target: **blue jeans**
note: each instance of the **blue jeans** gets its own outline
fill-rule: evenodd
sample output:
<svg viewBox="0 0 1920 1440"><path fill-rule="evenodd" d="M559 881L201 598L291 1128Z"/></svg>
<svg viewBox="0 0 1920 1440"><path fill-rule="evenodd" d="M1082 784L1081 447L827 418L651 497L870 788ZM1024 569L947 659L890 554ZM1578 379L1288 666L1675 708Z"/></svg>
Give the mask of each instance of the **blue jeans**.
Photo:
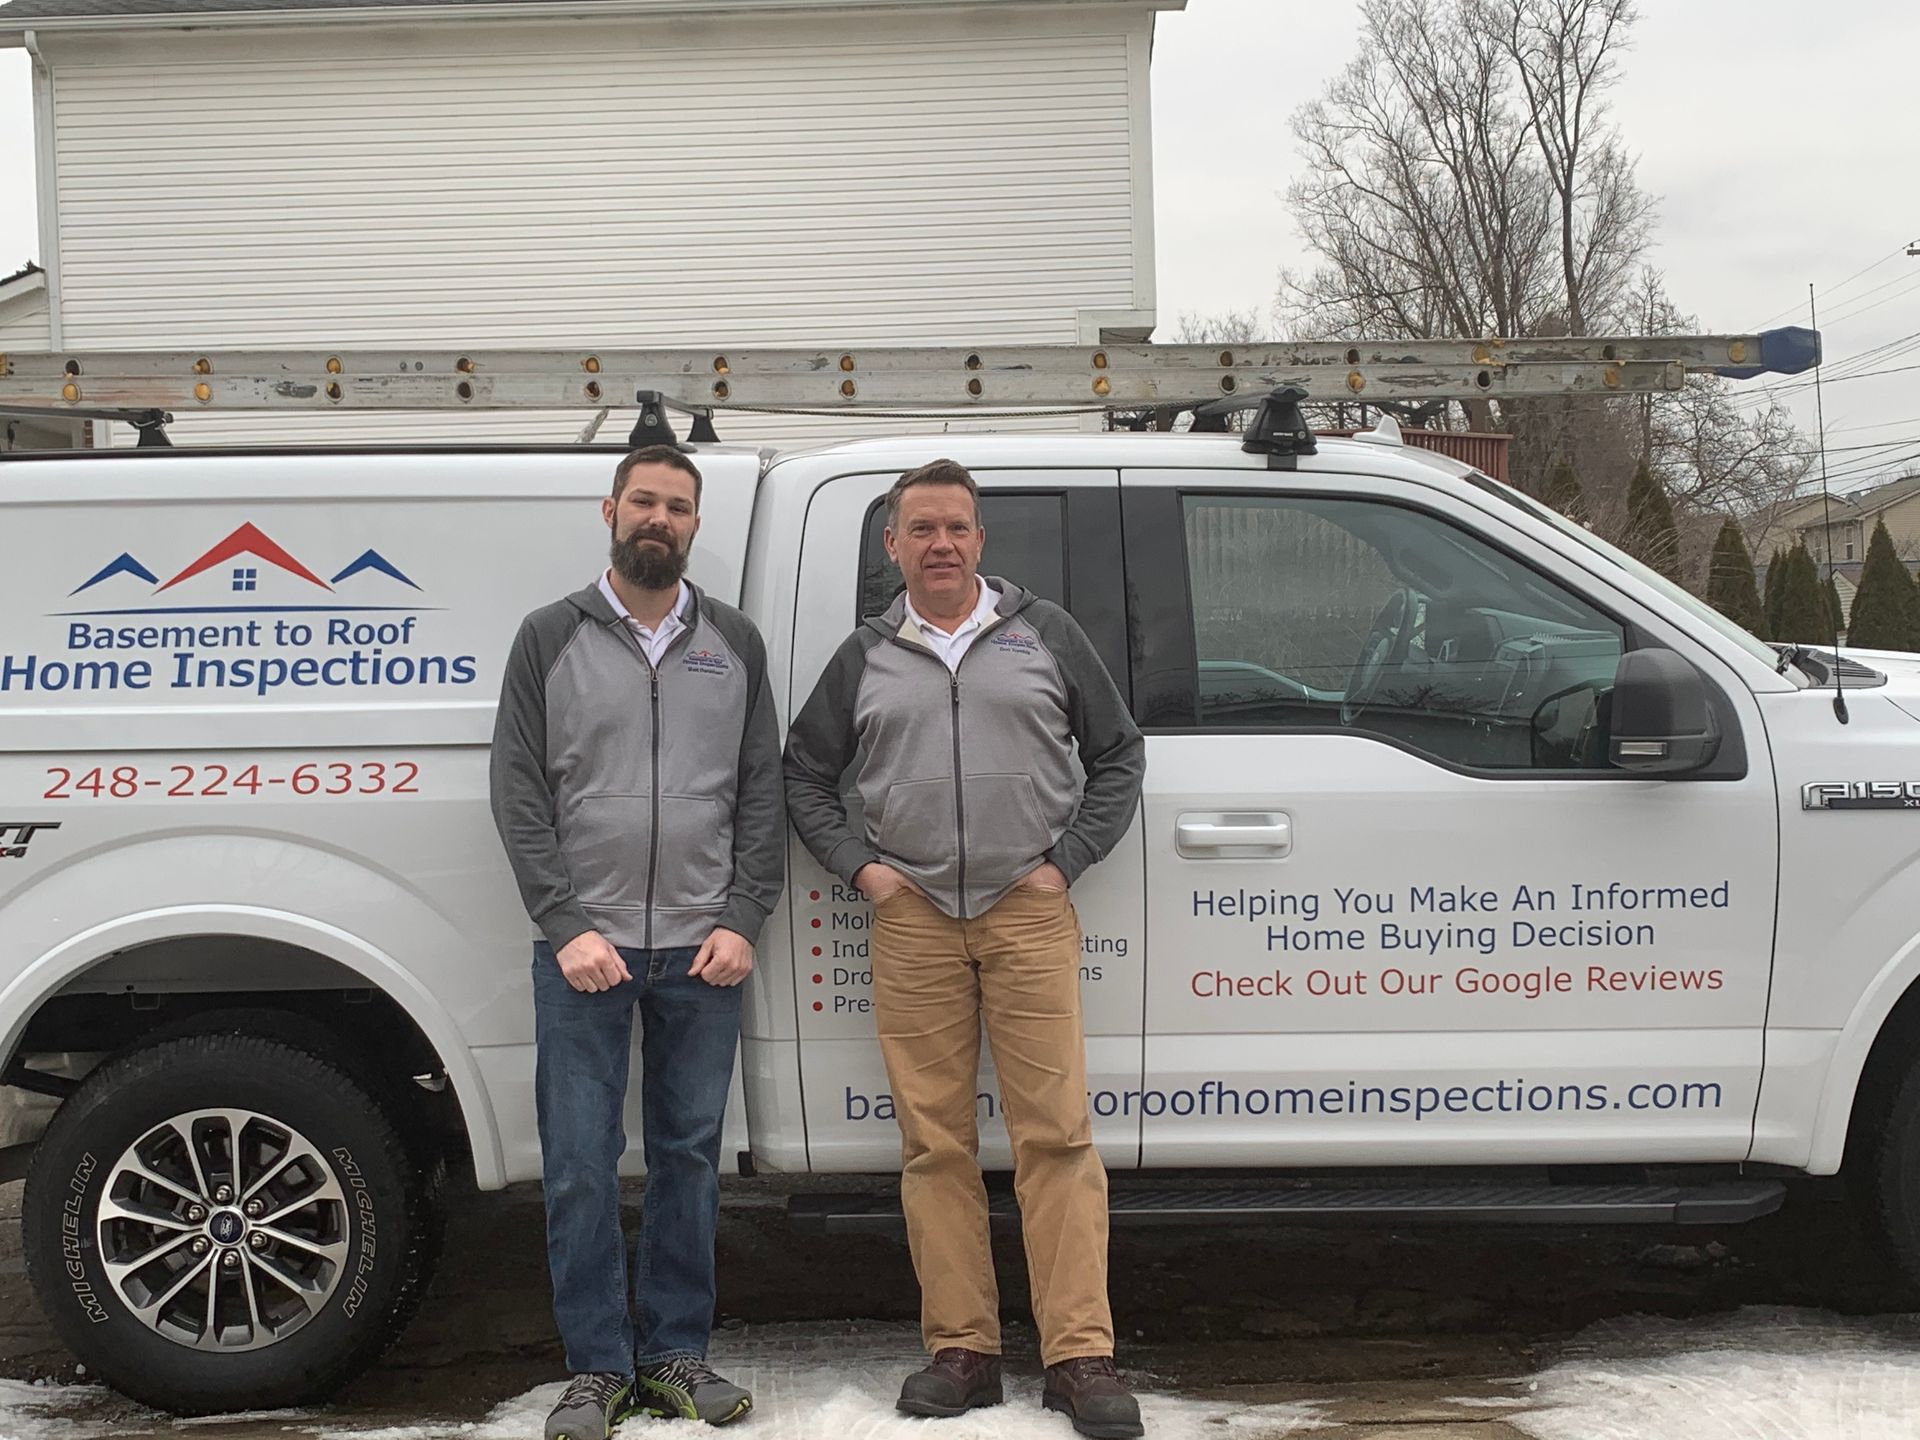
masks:
<svg viewBox="0 0 1920 1440"><path fill-rule="evenodd" d="M576 992L563 977L550 945L535 943L533 967L536 1031L536 1092L555 1315L570 1372L631 1374L635 1366L706 1354L715 1306L715 1241L719 1204L718 1167L723 1121L740 1028L741 987L715 987L688 974L696 949L619 950L633 978L610 991ZM634 1254L631 1312L628 1303L616 1167L627 1146L623 1122L633 1015L637 1006L642 1024L642 1104L646 1174L642 1223Z"/></svg>

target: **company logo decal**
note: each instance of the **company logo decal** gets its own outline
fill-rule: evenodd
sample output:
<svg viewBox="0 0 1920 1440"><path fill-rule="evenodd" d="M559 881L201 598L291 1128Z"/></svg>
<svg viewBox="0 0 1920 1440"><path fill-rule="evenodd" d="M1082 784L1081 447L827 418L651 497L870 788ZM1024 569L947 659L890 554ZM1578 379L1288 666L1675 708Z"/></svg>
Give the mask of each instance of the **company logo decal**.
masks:
<svg viewBox="0 0 1920 1440"><path fill-rule="evenodd" d="M725 674L731 670L731 663L724 654L703 649L689 651L684 657L685 669L696 673Z"/></svg>
<svg viewBox="0 0 1920 1440"><path fill-rule="evenodd" d="M380 610L405 611L421 607L352 603L353 599L408 598L397 596L344 597L334 588L361 575L377 575L419 594L420 586L376 550L367 548L326 581L251 522L242 524L164 581L131 552L124 552L80 582L67 598L87 594L96 599L152 599L221 570L183 595L170 595L167 603L57 612L60 616L216 613L264 613L345 612ZM123 577L154 587L144 597L128 594L126 585L98 595L91 593ZM313 591L338 598L332 603L270 603L279 600L319 602ZM300 583L285 587L283 576Z"/></svg>
<svg viewBox="0 0 1920 1440"><path fill-rule="evenodd" d="M1036 635L1011 628L1006 628L997 632L991 637L990 644L1002 650L1027 654L1037 654L1039 647Z"/></svg>
<svg viewBox="0 0 1920 1440"><path fill-rule="evenodd" d="M0 653L0 692L221 691L294 699L303 691L474 684L479 674L474 655L437 653L424 644L441 608L425 604L423 587L379 549L361 544L320 567L251 521L243 521L186 561L126 550L105 563L79 567L63 599L87 607L47 610L47 618L62 622L58 634L25 653Z"/></svg>

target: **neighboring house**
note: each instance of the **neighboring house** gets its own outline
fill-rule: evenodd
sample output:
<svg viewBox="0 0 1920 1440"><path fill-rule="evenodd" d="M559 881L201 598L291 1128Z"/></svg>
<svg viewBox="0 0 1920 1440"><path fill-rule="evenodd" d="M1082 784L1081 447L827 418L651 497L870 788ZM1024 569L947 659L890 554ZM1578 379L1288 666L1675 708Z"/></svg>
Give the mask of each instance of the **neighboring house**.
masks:
<svg viewBox="0 0 1920 1440"><path fill-rule="evenodd" d="M21 270L0 278L0 357L10 351L46 349L49 344L49 305L46 274L41 267L30 262ZM15 449L66 448L82 443L86 430L85 423L24 417L0 412L0 453Z"/></svg>
<svg viewBox="0 0 1920 1440"><path fill-rule="evenodd" d="M1156 15L1182 0L85 0L15 0L0 7L0 43L32 54L47 341L55 349L268 347L1002 344L1144 339L1155 326L1148 71ZM585 412L556 417L460 415L184 419L175 438L571 437ZM723 417L723 438L793 434L832 423Z"/></svg>
<svg viewBox="0 0 1920 1440"><path fill-rule="evenodd" d="M1920 560L1920 474L1912 474L1875 487L1804 500L1775 519L1772 532L1788 536L1786 544L1804 543L1817 564L1834 566L1838 573L1857 576L1875 527L1884 520L1898 554L1912 569Z"/></svg>

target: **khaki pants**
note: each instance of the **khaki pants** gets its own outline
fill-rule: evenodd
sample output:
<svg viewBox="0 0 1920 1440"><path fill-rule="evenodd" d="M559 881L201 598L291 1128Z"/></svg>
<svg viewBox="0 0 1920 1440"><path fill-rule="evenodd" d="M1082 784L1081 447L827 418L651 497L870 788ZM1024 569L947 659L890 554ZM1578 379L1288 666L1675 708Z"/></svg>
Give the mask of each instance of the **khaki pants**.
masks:
<svg viewBox="0 0 1920 1440"><path fill-rule="evenodd" d="M953 920L911 889L890 896L875 907L872 996L903 1143L902 1197L913 1261L922 1289L924 1342L931 1352L950 1345L997 1356L1001 1344L986 1195L976 1157L980 1018L985 1020L1015 1160L1015 1179L1044 1364L1114 1352L1106 1279L1108 1230L1107 1180L1091 1138L1079 985L1081 938L1077 917L1065 893L1019 888L977 919Z"/></svg>

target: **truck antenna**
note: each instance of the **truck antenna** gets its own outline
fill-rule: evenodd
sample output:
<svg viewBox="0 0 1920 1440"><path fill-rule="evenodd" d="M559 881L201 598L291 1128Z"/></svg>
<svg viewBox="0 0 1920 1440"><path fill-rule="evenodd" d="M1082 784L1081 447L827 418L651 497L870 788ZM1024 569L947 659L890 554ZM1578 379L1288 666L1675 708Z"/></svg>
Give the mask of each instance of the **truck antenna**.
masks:
<svg viewBox="0 0 1920 1440"><path fill-rule="evenodd" d="M1824 589L1827 596L1837 597L1837 586L1832 582L1835 571L1833 556L1834 541L1831 526L1831 504L1827 473L1820 359L1816 358L1813 368L1823 509L1824 549L1830 584ZM1850 719L1845 700L1840 649L1840 617L1836 608L1829 615L1833 641L1834 712L1839 723L1846 725ZM1810 324L1817 331L1817 307L1813 284L1809 283Z"/></svg>

